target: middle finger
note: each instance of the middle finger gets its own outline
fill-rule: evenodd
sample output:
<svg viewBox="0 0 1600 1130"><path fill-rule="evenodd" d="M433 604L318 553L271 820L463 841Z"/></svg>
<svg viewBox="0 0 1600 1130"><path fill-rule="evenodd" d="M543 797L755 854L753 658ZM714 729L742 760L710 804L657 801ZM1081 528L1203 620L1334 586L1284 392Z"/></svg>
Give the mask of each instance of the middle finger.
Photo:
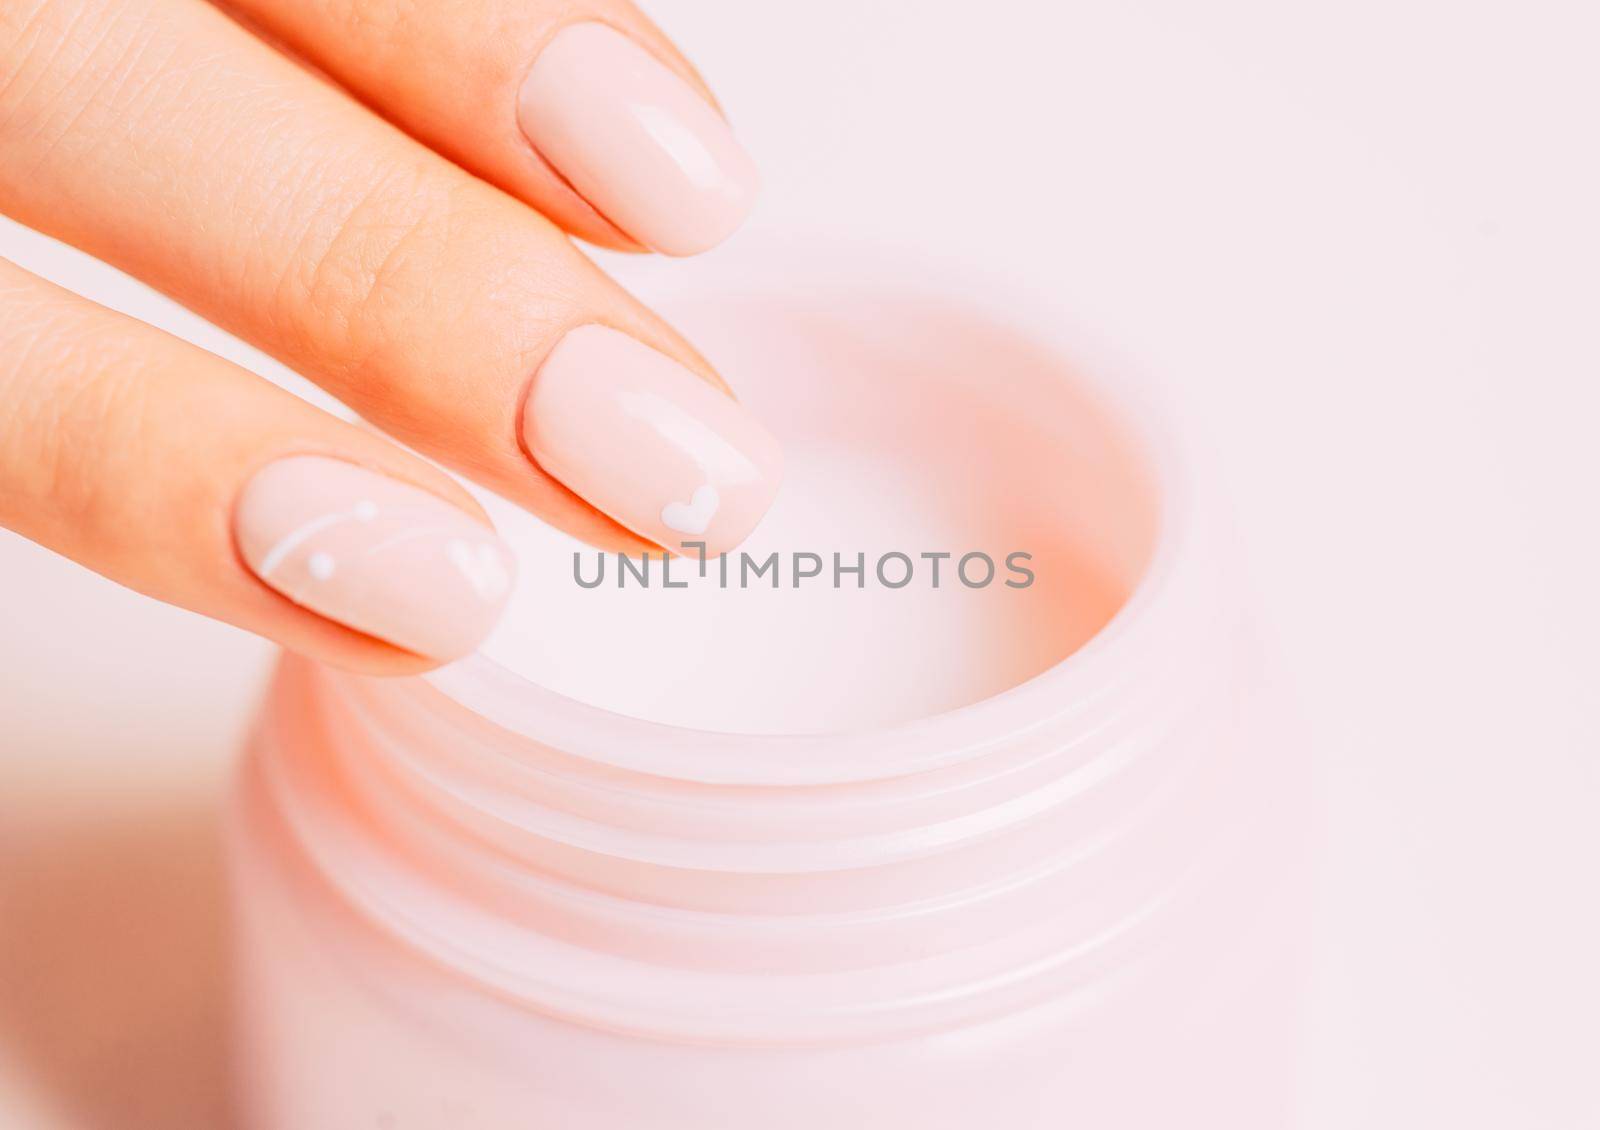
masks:
<svg viewBox="0 0 1600 1130"><path fill-rule="evenodd" d="M389 432L590 541L636 548L639 538L675 547L686 535L668 521L676 502L704 495L717 500L701 536L713 553L738 542L765 510L776 488L779 458L771 437L723 392L717 376L678 335L595 268L543 217L450 164L260 42L201 0L45 0L0 21L0 209L130 271L303 372Z"/></svg>

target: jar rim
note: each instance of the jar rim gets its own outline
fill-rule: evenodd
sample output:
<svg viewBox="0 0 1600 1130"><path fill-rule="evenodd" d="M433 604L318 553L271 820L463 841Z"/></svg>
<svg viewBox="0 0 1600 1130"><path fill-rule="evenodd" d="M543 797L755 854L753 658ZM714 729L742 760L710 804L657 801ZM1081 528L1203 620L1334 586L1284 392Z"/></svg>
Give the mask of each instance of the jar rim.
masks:
<svg viewBox="0 0 1600 1130"><path fill-rule="evenodd" d="M753 786L844 784L899 777L958 763L1052 721L1112 691L1131 675L1140 638L1182 630L1175 621L1213 610L1181 596L1204 570L1195 549L1208 524L1196 519L1197 502L1184 456L1158 400L1139 395L1150 383L1144 374L1079 327L1066 327L1060 314L1001 279L974 284L974 272L900 250L849 248L853 272L842 284L834 264L843 252L812 241L798 254L787 245L782 251L785 281L819 280L881 297L949 300L979 292L992 320L1075 362L1086 386L1136 456L1157 506L1150 551L1121 606L1089 639L1050 667L1009 688L979 700L915 718L821 733L765 733L699 729L623 714L567 696L522 676L480 653L420 676L437 696L512 735L624 771L709 784ZM735 288L740 296L763 291L735 273L706 292Z"/></svg>

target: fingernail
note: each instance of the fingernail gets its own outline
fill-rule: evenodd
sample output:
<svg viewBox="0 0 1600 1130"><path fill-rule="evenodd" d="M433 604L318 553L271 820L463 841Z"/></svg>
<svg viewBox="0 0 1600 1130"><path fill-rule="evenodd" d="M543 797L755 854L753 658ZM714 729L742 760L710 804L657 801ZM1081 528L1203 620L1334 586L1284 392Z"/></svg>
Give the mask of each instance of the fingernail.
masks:
<svg viewBox="0 0 1600 1130"><path fill-rule="evenodd" d="M267 465L248 482L234 508L234 536L243 559L261 580L296 603L327 618L410 651L440 660L455 659L472 651L495 624L509 594L515 566L509 549L488 527L433 494L347 462L319 456L292 456Z"/></svg>
<svg viewBox="0 0 1600 1130"><path fill-rule="evenodd" d="M535 374L522 419L523 440L540 467L597 508L631 530L670 549L680 550L686 542L704 542L707 554L717 554L740 543L770 507L781 477L782 455L777 441L737 402L663 354L618 331L589 324L568 332Z"/></svg>
<svg viewBox="0 0 1600 1130"><path fill-rule="evenodd" d="M692 255L720 243L743 222L754 202L759 179L752 161L735 139L725 119L675 72L625 35L605 25L591 22L568 25L543 49L522 84L518 107L519 125L531 144L593 207L624 232L651 249L670 255Z"/></svg>

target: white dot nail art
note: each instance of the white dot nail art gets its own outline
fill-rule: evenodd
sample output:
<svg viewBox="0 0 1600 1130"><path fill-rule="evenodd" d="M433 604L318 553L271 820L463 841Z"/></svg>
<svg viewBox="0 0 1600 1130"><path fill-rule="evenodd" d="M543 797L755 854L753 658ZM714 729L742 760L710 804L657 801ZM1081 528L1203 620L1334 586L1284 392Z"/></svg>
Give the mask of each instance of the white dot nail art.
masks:
<svg viewBox="0 0 1600 1130"><path fill-rule="evenodd" d="M304 609L386 643L442 662L469 654L488 633L512 587L516 564L507 548L473 516L431 493L342 460L318 456L287 456L257 471L241 491L233 511L233 539L243 563L264 583Z"/></svg>
<svg viewBox="0 0 1600 1130"><path fill-rule="evenodd" d="M257 568L258 573L264 577L268 576L289 557L292 552L312 537L347 520L353 520L365 523L375 520L379 514L379 507L371 500L360 500L347 511L326 514L303 524L282 538L265 553ZM328 558L327 576L332 576L333 562ZM318 579L327 579L312 569L312 575Z"/></svg>

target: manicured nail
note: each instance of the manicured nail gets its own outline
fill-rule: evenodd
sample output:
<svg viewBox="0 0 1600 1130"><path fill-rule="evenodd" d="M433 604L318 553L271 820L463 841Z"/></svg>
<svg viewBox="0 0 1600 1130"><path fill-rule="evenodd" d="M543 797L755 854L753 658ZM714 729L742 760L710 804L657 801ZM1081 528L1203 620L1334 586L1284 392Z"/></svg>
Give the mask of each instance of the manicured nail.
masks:
<svg viewBox="0 0 1600 1130"><path fill-rule="evenodd" d="M234 536L242 557L261 580L301 606L354 629L430 658L450 660L471 652L494 625L510 592L515 562L506 545L485 525L432 493L340 460L317 456L294 456L269 464L248 482L234 508Z"/></svg>
<svg viewBox="0 0 1600 1130"><path fill-rule="evenodd" d="M670 255L691 255L712 247L732 233L750 212L759 182L754 165L718 111L671 69L625 35L600 23L577 23L562 29L539 55L520 88L518 122L531 144L593 207L624 232L651 249Z"/></svg>
<svg viewBox="0 0 1600 1130"><path fill-rule="evenodd" d="M782 455L777 441L737 402L663 354L618 331L589 324L570 331L547 357L534 378L522 420L524 441L539 466L604 513L640 535L676 551L687 542L704 542L712 555L741 543L769 508L781 479Z"/></svg>

